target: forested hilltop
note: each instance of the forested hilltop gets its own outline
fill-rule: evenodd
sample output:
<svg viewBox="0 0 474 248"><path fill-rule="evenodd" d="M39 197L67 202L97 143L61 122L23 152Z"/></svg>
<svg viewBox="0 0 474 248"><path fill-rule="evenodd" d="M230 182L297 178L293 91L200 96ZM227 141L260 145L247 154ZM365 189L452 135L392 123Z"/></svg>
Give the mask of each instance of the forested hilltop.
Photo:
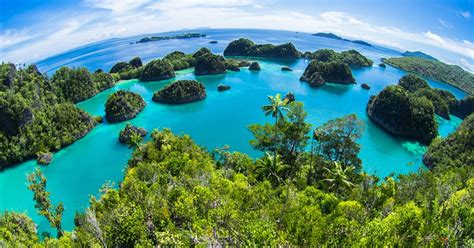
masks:
<svg viewBox="0 0 474 248"><path fill-rule="evenodd" d="M384 59L384 62L388 64L409 72L417 73L423 76L427 77L447 83L456 87L470 94L470 95L474 95L474 74L468 72L464 70L460 67L456 65L448 65L436 60L432 60L416 57L401 57L399 58L392 58Z"/></svg>
<svg viewBox="0 0 474 248"><path fill-rule="evenodd" d="M354 114L330 121L314 129L307 123L303 103L276 95L269 97L268 105L262 106L262 113L271 117L271 122L263 125L255 124L249 127L254 137L249 143L265 155L255 161L247 155L222 148L209 152L196 145L188 135L175 135L168 129L153 131L149 143L134 142L135 149L119 188L104 186L101 198L91 198L89 208L75 217L76 228L71 232L64 232L60 226L63 204L52 205L45 190L46 178L38 171L28 177L29 187L34 193L37 206L41 212L58 231L58 238L48 238L40 242L32 221L23 214L7 212L0 216L0 243L6 246L113 247L150 247L162 245L270 246L307 246L420 247L437 246L469 247L474 245L474 221L472 214L474 187L473 165L465 162L472 161L473 140L474 115L468 117L455 133L446 140L451 146L449 155L444 155L437 142L430 150L432 170L422 170L418 173L400 176L396 179L389 177L383 181L361 172L361 161L358 157L360 146L357 142L365 130L362 123ZM310 150L303 149L308 145Z"/></svg>
<svg viewBox="0 0 474 248"><path fill-rule="evenodd" d="M71 69L64 67L58 70L51 79L39 72L35 65L31 65L25 68L17 69L15 65L1 63L0 68L0 169L36 156L41 163L49 163L51 159L51 152L56 151L72 143L87 134L97 123L89 114L76 107L73 103L90 98L102 90L112 87L115 82L110 74L98 71L92 74L84 68Z"/></svg>

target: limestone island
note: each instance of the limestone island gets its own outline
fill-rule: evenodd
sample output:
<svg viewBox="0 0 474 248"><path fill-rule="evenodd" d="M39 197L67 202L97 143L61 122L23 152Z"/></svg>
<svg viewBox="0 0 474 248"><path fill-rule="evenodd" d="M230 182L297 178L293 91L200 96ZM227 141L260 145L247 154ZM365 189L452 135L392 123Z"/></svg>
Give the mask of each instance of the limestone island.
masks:
<svg viewBox="0 0 474 248"><path fill-rule="evenodd" d="M217 88L218 91L220 92L225 91L231 89L231 86L223 84L219 84Z"/></svg>
<svg viewBox="0 0 474 248"><path fill-rule="evenodd" d="M105 107L106 117L107 121L112 123L116 122L120 122L134 118L139 113L143 110L146 105L142 97L138 94L128 91L122 90L113 93L107 100Z"/></svg>
<svg viewBox="0 0 474 248"><path fill-rule="evenodd" d="M301 56L301 52L298 51L292 43L287 43L279 45L267 44L256 44L252 41L248 39L244 38L240 38L240 39L232 41L226 48L224 51L224 56L239 56L262 57L289 58L297 58Z"/></svg>
<svg viewBox="0 0 474 248"><path fill-rule="evenodd" d="M249 67L249 70L254 71L259 71L261 70L260 66L258 62L252 62Z"/></svg>
<svg viewBox="0 0 474 248"><path fill-rule="evenodd" d="M162 89L154 93L152 100L156 102L176 104L187 103L201 100L206 97L206 92L205 88L203 84L195 80L179 80L166 86Z"/></svg>
<svg viewBox="0 0 474 248"><path fill-rule="evenodd" d="M146 82L151 81L156 81L168 79L175 77L175 73L173 67L169 62L165 60L156 59L151 61L144 67L144 68L140 76L140 81Z"/></svg>
<svg viewBox="0 0 474 248"><path fill-rule="evenodd" d="M410 93L400 86L396 85L390 85L384 89L376 96L371 96L366 108L367 114L371 120L393 135L402 136L412 138L428 146L434 138L438 135L437 126L435 119L433 106L425 97L418 97Z"/></svg>
<svg viewBox="0 0 474 248"><path fill-rule="evenodd" d="M382 62L382 63L379 64L379 68L380 67L386 68L386 64Z"/></svg>
<svg viewBox="0 0 474 248"><path fill-rule="evenodd" d="M163 56L163 60L168 62L172 65L174 70L181 70L195 66L196 62L196 60L192 55L183 53L183 52L178 51L174 51L174 52L167 54L164 58Z"/></svg>
<svg viewBox="0 0 474 248"><path fill-rule="evenodd" d="M321 62L340 62L345 63L351 66L364 67L369 67L373 65L373 61L369 59L357 51L352 49L347 51L340 52L336 52L331 49L321 49L314 52L304 52L303 57Z"/></svg>
<svg viewBox="0 0 474 248"><path fill-rule="evenodd" d="M180 39L184 39L197 38L206 37L206 35L205 34L197 33L185 33L187 34L183 34L171 36L156 36L146 37L142 38L138 41L135 43L142 43L158 41L165 40Z"/></svg>
<svg viewBox="0 0 474 248"><path fill-rule="evenodd" d="M128 62L126 62L122 61L117 63L110 69L110 73L113 74L118 74L118 78L122 80L136 79L139 78L144 68L143 63L140 57L134 57Z"/></svg>
<svg viewBox="0 0 474 248"><path fill-rule="evenodd" d="M143 128L134 126L128 123L127 123L125 127L120 131L119 136L119 142L125 144L129 144L132 140L132 135L139 135L140 137L144 137L146 136L148 132Z"/></svg>
<svg viewBox="0 0 474 248"><path fill-rule="evenodd" d="M362 83L364 84L361 84L361 86L364 90L365 89L369 90L371 87L366 83Z"/></svg>
<svg viewBox="0 0 474 248"><path fill-rule="evenodd" d="M338 62L318 62L317 60L313 60L308 65L303 74L300 78L300 81L304 81L309 83L310 85L314 87L323 85L326 82L341 84L354 84L355 80L349 67L346 63Z"/></svg>
<svg viewBox="0 0 474 248"><path fill-rule="evenodd" d="M49 165L52 161L52 153L50 152L39 152L37 155L37 163L41 165Z"/></svg>
<svg viewBox="0 0 474 248"><path fill-rule="evenodd" d="M283 71L293 71L293 69L287 66L284 66L280 69Z"/></svg>
<svg viewBox="0 0 474 248"><path fill-rule="evenodd" d="M213 54L208 48L202 48L196 52L193 56L196 60L195 69L194 73L197 75L210 75L221 74L225 73L227 69L224 63L225 59L222 56Z"/></svg>

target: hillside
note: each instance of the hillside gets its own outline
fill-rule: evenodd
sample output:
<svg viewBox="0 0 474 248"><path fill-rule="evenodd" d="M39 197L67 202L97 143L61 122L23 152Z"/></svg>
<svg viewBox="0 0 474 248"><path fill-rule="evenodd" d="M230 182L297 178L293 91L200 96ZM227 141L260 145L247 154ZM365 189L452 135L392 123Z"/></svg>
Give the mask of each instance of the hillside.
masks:
<svg viewBox="0 0 474 248"><path fill-rule="evenodd" d="M456 87L472 95L474 92L474 74L468 72L464 70L460 67L456 65L448 65L439 61L435 61L416 57L402 57L398 58L393 58L385 59L384 62L388 64L406 71L416 73L421 75L427 77L447 83Z"/></svg>
<svg viewBox="0 0 474 248"><path fill-rule="evenodd" d="M438 61L439 60L435 58L430 55L427 54L420 51L415 51L413 52L407 51L403 53L401 53L402 56L407 57L415 57L422 58L430 60Z"/></svg>

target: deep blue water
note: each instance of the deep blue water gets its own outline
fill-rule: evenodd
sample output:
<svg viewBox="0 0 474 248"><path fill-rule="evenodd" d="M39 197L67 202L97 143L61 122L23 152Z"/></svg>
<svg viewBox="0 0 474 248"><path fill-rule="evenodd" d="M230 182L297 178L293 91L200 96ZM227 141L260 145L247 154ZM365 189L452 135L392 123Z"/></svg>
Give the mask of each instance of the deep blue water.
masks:
<svg viewBox="0 0 474 248"><path fill-rule="evenodd" d="M222 53L229 42L240 37L247 37L258 43L270 42L275 43L293 42L300 51L330 48L338 51L355 49L374 60L374 66L370 68L353 68L353 73L358 84L346 86L336 85L326 85L319 88L312 88L298 80L309 61L303 60L259 59L263 71L253 72L246 69L221 75L195 77L191 70L180 71L175 79L196 79L206 86L208 97L203 101L181 105L163 105L151 101L152 93L174 80L144 83L133 80L122 82L86 101L79 103L79 107L94 115L104 115L104 104L110 94L120 89L126 89L141 94L147 102L146 108L131 123L145 128L149 131L168 127L178 134L187 133L199 144L211 149L229 144L231 149L247 153L256 158L261 154L252 149L248 142L252 137L246 126L270 121L259 108L267 102L267 95L294 93L298 101L302 101L308 114L307 121L316 127L329 120L353 113L365 122L365 132L360 141L361 147L360 156L363 162L363 170L381 177L396 174L414 172L423 167L421 160L425 148L417 143L403 138L391 136L368 120L364 110L370 95L376 94L386 86L397 82L406 73L393 67L382 68L377 66L382 57L399 56L399 52L380 47L369 47L347 42L311 36L305 33L262 30L234 30L204 30L192 31L205 33L209 37L131 44L145 35L135 37L109 40L88 45L38 62L40 70L52 73L61 66L79 67L84 66L91 70L102 68L107 70L118 61L126 61L138 55L146 62L176 50L191 53L204 46L208 47L215 53ZM118 132L127 123L111 124L105 123L97 127L84 138L55 154L53 162L48 167L41 167L48 180L48 189L52 195L53 202L62 201L66 208L63 220L66 230L72 230L74 213L87 207L89 196L97 194L101 185L107 181L119 182L123 177L123 170L131 153L129 149L118 142ZM0 173L0 210L26 211L39 225L39 231L50 230L46 220L36 214L31 194L26 187L26 175L37 166L35 161L28 161ZM453 116L450 122L437 117L440 134L445 137L460 124L461 120ZM429 80L431 86L449 90L459 98L465 97L465 93L449 85ZM220 82L232 86L231 91L219 92L215 89ZM293 67L293 72L281 72L282 65ZM360 84L366 82L372 87L369 91L361 89ZM217 40L219 44L208 44L212 40ZM184 32L173 32L159 35L175 34Z"/></svg>

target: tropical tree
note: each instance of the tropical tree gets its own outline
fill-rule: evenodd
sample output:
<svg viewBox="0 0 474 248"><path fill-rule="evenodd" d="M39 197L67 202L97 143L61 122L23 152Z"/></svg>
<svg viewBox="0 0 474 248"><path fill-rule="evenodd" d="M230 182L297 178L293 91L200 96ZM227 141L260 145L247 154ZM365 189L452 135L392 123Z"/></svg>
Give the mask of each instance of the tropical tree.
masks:
<svg viewBox="0 0 474 248"><path fill-rule="evenodd" d="M283 172L287 169L288 165L284 164L281 160L281 156L277 154L275 157L266 151L264 156L256 161L256 167L255 171L258 179L259 178L262 180L267 179L276 185L285 183L283 177Z"/></svg>
<svg viewBox="0 0 474 248"><path fill-rule="evenodd" d="M273 141L276 142L278 133L278 126L279 122L283 122L285 117L283 113L285 112L283 111L288 111L288 99L282 98L280 94L279 93L274 96L268 96L268 99L270 103L267 105L262 106L262 110L263 110L266 116L270 115L275 118L275 125L274 123L275 131ZM277 152L275 148L274 153L274 158L276 158L276 154Z"/></svg>
<svg viewBox="0 0 474 248"><path fill-rule="evenodd" d="M44 216L50 223L51 227L56 228L58 238L62 237L64 233L61 222L64 209L62 201L57 206L53 206L49 197L50 193L46 189L47 179L43 174L40 169L36 168L35 172L28 174L27 179L29 183L28 187L33 193L33 199L36 203L34 207L38 209L38 214Z"/></svg>
<svg viewBox="0 0 474 248"><path fill-rule="evenodd" d="M324 167L323 169L327 172L326 177L326 178L321 180L324 182L329 183L329 187L337 193L338 193L342 192L348 188L352 188L356 185L349 180L354 172L354 166L351 166L343 168L340 162L334 162L334 167L331 169Z"/></svg>

